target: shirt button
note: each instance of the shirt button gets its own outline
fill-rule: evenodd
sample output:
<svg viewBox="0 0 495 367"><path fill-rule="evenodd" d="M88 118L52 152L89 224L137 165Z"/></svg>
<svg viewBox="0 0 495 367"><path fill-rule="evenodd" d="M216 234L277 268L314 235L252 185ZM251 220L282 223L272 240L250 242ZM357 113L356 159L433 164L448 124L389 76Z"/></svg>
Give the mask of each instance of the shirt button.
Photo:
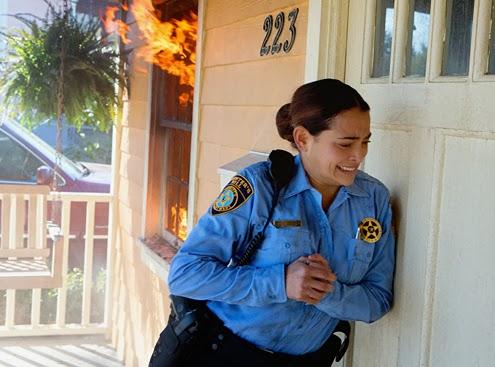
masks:
<svg viewBox="0 0 495 367"><path fill-rule="evenodd" d="M290 243L286 242L285 245L286 248L290 248L291 247Z"/></svg>
<svg viewBox="0 0 495 367"><path fill-rule="evenodd" d="M223 334L219 334L218 337L219 340L223 340L224 339L224 335Z"/></svg>
<svg viewBox="0 0 495 367"><path fill-rule="evenodd" d="M216 344L212 344L211 348L213 349L211 350L217 350L218 349L218 345Z"/></svg>

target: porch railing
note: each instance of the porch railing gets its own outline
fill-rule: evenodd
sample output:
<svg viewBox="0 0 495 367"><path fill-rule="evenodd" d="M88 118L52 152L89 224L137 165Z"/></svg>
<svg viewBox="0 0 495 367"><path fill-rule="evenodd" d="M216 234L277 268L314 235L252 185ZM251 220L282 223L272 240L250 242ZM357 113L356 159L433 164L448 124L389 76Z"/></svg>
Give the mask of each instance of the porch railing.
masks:
<svg viewBox="0 0 495 367"><path fill-rule="evenodd" d="M49 207L54 211L54 202L61 203L61 209L57 220L61 229L62 241L62 260L61 265L62 287L53 289L7 289L0 292L0 337L81 334L92 334L105 333L107 329L111 295L110 284L111 265L112 210L112 196L108 194L78 193L50 193L47 198ZM15 198L16 194L11 194L11 200L23 201L23 197ZM94 269L95 259L98 265L103 265L102 269ZM100 251L95 255L95 246L96 242ZM80 214L84 213L85 220Z"/></svg>

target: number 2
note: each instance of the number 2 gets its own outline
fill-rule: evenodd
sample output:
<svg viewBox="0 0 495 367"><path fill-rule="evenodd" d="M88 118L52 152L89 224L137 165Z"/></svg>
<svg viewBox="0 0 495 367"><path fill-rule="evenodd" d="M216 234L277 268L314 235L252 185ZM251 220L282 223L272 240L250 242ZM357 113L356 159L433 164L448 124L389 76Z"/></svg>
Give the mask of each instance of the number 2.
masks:
<svg viewBox="0 0 495 367"><path fill-rule="evenodd" d="M265 18L263 26L263 29L266 33L265 37L263 41L262 46L260 50L260 56L263 56L269 54L270 50L270 46L268 45L267 47L267 43L272 31L273 23L273 19L272 15L270 15Z"/></svg>

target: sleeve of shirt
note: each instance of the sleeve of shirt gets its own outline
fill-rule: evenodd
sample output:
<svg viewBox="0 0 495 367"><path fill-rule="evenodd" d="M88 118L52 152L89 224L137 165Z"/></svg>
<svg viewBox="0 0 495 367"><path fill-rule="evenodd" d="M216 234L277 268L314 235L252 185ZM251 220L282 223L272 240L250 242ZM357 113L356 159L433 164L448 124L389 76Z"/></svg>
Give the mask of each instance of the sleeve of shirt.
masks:
<svg viewBox="0 0 495 367"><path fill-rule="evenodd" d="M363 321L369 323L373 322L377 320L390 310L393 298L393 281L395 261L395 243L394 234L392 228L392 213L390 205L390 200L387 193L385 203L381 208L379 217L383 226L384 231L382 237L375 245L375 253L365 276L358 284L345 284L338 280L333 283L334 289L316 305L317 308L331 316L343 320L348 320Z"/></svg>
<svg viewBox="0 0 495 367"><path fill-rule="evenodd" d="M256 213L252 213L255 201L265 193L256 190L263 190L263 185L256 185L259 178L245 171L240 174L253 186L253 194L240 205L223 213L213 215L212 207L201 218L173 260L170 269L168 281L169 287L172 294L199 300L207 300L252 306L260 306L272 303L286 302L284 263L270 267L260 268L248 265L244 266L226 267L232 257L238 251L239 245L244 243L251 236L250 229L251 221L256 226Z"/></svg>

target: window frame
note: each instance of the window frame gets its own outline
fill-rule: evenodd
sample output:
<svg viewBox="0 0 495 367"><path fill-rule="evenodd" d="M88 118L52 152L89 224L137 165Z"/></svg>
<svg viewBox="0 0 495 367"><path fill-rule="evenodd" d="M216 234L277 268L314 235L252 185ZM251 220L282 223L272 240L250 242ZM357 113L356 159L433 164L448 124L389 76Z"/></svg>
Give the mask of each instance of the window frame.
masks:
<svg viewBox="0 0 495 367"><path fill-rule="evenodd" d="M429 65L431 54L432 40L433 14L434 0L432 0L430 10L430 19L428 37L428 50L427 54L425 76L406 76L406 70L409 24L409 17L414 0L397 1L397 20L395 29L396 47L396 51L393 56L394 60L391 61L394 63L393 83L424 83L429 77Z"/></svg>
<svg viewBox="0 0 495 367"><path fill-rule="evenodd" d="M376 4L376 0L368 0L366 3L365 30L363 46L363 56L361 70L361 84L389 84L398 83L402 84L443 83L490 82L495 82L495 74L486 74L489 57L489 45L491 29L491 10L495 0L475 0L474 7L468 74L464 76L441 76L442 68L444 41L446 29L447 0L432 0L431 5L428 44L428 52L426 62L425 77L405 76L408 29L408 15L414 0L394 0L395 13L394 18L394 33L392 39L392 47L390 69L390 76L378 78L371 78L374 47Z"/></svg>
<svg viewBox="0 0 495 367"><path fill-rule="evenodd" d="M446 38L446 27L447 5L447 0L437 0L432 4L433 8L432 14L431 55L428 66L426 67L430 69L428 81L434 83L440 83L444 82L451 83L465 83L472 79L473 75L473 67L476 44L478 21L478 16L479 0L475 0L473 14L473 22L471 32L470 57L469 55L468 73L464 76L446 76L442 75L443 55L444 45Z"/></svg>
<svg viewBox="0 0 495 367"><path fill-rule="evenodd" d="M495 82L495 74L486 74L486 72L489 60L489 46L491 29L491 22L495 23L495 19L491 20L492 10L492 5L495 5L495 0L479 0L475 5L475 14L477 14L476 40L474 52L473 81L478 82ZM492 34L491 37L495 37L495 34Z"/></svg>
<svg viewBox="0 0 495 367"><path fill-rule="evenodd" d="M398 0L394 0L394 20L391 49L389 74L387 76L379 77L372 77L374 56L375 34L375 25L377 0L368 0L366 4L365 31L363 49L364 49L363 56L363 63L361 79L363 84L387 84L392 82L395 69L395 62L394 64L395 57L397 26L398 13L397 8Z"/></svg>
<svg viewBox="0 0 495 367"><path fill-rule="evenodd" d="M163 88L159 84L161 78L157 77L158 73L165 73L155 66L150 66L149 91L150 95L149 114L149 136L148 155L146 164L147 168L147 178L144 208L145 218L143 225L143 238L151 238L157 234L168 243L176 247L180 247L183 241L165 228L165 221L166 210L165 205L167 161L168 142L166 129L171 128L183 128L186 123L179 121L171 121L163 118L160 113L162 109L158 108L159 98L154 92ZM193 226L196 190L196 174L197 146L199 111L199 92L194 94L192 102L192 116L191 123L187 123L191 136L189 166L187 212L187 233L189 233ZM198 23L196 49L196 65L194 91L199 91L200 78L201 72L201 52L203 32L204 0L197 0Z"/></svg>

